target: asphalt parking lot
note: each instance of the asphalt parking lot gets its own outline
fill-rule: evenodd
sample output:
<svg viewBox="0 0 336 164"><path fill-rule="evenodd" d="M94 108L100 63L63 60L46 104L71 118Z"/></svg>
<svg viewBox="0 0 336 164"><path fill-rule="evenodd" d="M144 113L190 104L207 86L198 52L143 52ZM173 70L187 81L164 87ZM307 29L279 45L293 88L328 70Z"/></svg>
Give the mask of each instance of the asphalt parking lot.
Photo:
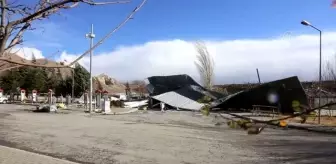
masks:
<svg viewBox="0 0 336 164"><path fill-rule="evenodd" d="M79 163L112 163L137 164L141 163L164 164L179 163L183 164L200 163L226 163L230 164L243 163L312 163L336 163L336 136L295 130L284 130L268 128L258 135L249 135L243 130L230 129L224 124L218 125L219 122L225 122L221 117L203 116L197 113L184 111L168 111L163 113L158 111L149 111L145 113L140 112L123 115L111 115L87 114L81 111L74 111L62 114L36 113L25 111L26 107L7 104L0 104L0 144L11 147ZM4 161L10 153L0 153L0 161ZM32 160L23 155L22 157L26 161ZM19 154L14 158L21 158Z"/></svg>

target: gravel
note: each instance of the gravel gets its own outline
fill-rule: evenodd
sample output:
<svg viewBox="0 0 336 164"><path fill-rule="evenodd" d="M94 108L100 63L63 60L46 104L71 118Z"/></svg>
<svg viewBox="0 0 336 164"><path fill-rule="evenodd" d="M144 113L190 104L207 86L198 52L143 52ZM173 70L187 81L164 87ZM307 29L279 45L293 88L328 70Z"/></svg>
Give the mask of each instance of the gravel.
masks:
<svg viewBox="0 0 336 164"><path fill-rule="evenodd" d="M267 128L260 135L249 135L243 130L228 129L222 118L211 115L207 117L194 112L180 111L167 111L163 113L159 111L138 112L125 115L110 115L88 114L78 111L74 111L67 114L34 113L23 110L27 107L5 104L0 106L0 144L80 163L90 163L155 164L164 164L221 163L233 164L244 163L315 163L336 163L336 136L295 130L283 130ZM0 154L0 159L5 158L6 154Z"/></svg>

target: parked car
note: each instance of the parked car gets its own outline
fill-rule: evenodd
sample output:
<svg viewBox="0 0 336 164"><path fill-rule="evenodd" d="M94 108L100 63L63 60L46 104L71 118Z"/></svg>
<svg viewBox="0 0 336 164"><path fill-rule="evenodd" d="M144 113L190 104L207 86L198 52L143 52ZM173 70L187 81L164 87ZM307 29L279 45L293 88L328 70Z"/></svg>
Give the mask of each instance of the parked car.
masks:
<svg viewBox="0 0 336 164"><path fill-rule="evenodd" d="M0 97L0 103L2 104L6 104L8 102L8 98L6 97Z"/></svg>

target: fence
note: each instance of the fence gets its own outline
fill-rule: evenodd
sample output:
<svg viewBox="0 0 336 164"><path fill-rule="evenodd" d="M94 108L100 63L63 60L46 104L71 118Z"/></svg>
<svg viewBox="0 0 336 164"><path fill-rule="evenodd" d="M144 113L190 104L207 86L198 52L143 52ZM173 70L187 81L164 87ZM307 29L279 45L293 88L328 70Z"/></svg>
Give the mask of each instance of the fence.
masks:
<svg viewBox="0 0 336 164"><path fill-rule="evenodd" d="M42 93L37 95L37 103L48 103L48 94ZM10 95L4 96L8 98L10 102L16 102L21 101L21 94L13 94L12 97ZM52 100L54 100L51 102L56 103L64 103L66 102L66 98L62 96L57 96L59 97L53 96ZM24 99L26 103L32 102L32 94L27 94L29 95L26 95Z"/></svg>
<svg viewBox="0 0 336 164"><path fill-rule="evenodd" d="M321 102L320 104L319 102L320 98L318 97L315 97L311 98L311 105L314 109L315 108L319 106L319 103L321 106L329 103L336 102L336 98L334 97L321 97ZM321 110L321 115L324 116L336 116L336 105L331 106L327 107L326 107L322 109Z"/></svg>

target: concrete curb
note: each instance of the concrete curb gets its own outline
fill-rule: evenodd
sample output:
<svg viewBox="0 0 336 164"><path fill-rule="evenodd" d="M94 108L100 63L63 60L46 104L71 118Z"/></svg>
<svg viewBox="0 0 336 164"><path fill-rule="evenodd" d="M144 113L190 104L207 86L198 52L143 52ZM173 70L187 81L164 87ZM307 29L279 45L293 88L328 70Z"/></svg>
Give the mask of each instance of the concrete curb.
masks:
<svg viewBox="0 0 336 164"><path fill-rule="evenodd" d="M132 113L138 111L138 108L131 108L130 110L126 111L119 112L115 112L111 111L110 113L101 113L104 115L116 115L127 114Z"/></svg>
<svg viewBox="0 0 336 164"><path fill-rule="evenodd" d="M41 151L35 150L29 147L22 146L13 142L8 141L0 139L0 146L1 146L14 149L16 150L20 150L25 152L29 152L34 154L38 154L42 156L50 157L55 159L59 159L65 161L72 162L72 164L78 164L76 163L87 164L93 164L93 163L82 161L77 160L70 156L57 154L54 154Z"/></svg>
<svg viewBox="0 0 336 164"><path fill-rule="evenodd" d="M1 154L0 159L0 163L13 164L17 164L36 163L46 163L65 164L77 164L77 163L62 159L40 154L27 151L0 145L0 150Z"/></svg>

